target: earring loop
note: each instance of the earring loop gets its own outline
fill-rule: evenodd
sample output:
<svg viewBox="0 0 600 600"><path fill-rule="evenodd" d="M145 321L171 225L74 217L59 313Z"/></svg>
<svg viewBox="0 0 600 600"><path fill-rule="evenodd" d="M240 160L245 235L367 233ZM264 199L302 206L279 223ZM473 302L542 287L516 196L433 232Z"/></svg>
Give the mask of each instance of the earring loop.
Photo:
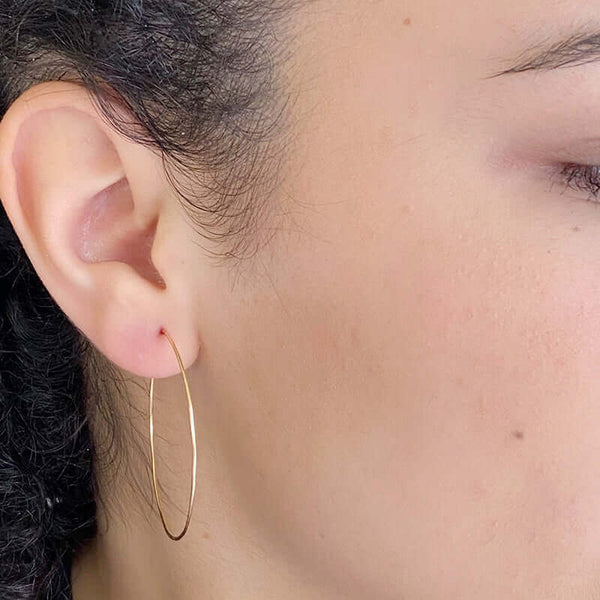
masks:
<svg viewBox="0 0 600 600"><path fill-rule="evenodd" d="M190 523L195 495L197 466L197 454L196 437L193 407L188 382L182 360L174 342L170 335L162 327L161 331L168 339L175 353L184 381L188 403L189 421L192 443L193 468L192 466L193 476L190 491L189 501L186 521L183 530L177 535L172 534L167 526L163 511L157 484L154 438L153 407L154 378L151 379L149 397L149 418L150 438L153 488L156 499L161 520L166 533L172 540L177 541L183 538L187 531Z"/></svg>

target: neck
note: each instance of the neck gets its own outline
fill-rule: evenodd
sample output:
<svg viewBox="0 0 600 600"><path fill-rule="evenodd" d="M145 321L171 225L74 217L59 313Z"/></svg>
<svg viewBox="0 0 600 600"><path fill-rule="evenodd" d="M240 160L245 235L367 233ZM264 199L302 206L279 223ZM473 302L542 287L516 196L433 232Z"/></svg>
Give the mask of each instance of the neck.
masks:
<svg viewBox="0 0 600 600"><path fill-rule="evenodd" d="M286 552L285 544L268 535L268 526L261 527L251 510L245 510L236 494L225 451L220 452L219 438L211 431L208 395L203 395L204 403L195 407L198 444L198 464L196 496L190 526L183 540L174 541L167 537L161 523L151 487L148 426L147 399L140 391L130 390L137 410L127 417L141 450L125 462L117 472L101 468L96 475L99 489L98 513L98 534L94 541L77 556L73 564L72 583L73 600L129 600L133 598L194 600L198 598L264 600L269 598L337 600L338 596L317 589L317 583ZM171 381L161 380L156 397L155 427L158 475L165 518L171 531L179 533L185 521L191 469L189 427L183 399L177 412L172 401L181 393L181 382L175 378ZM194 382L195 390L202 384Z"/></svg>

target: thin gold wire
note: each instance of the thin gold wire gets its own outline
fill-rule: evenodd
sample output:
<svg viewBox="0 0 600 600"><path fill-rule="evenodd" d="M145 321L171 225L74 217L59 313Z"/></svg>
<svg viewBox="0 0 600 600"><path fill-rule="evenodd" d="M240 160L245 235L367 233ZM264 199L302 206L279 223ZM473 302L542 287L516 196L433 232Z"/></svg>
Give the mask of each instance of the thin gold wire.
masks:
<svg viewBox="0 0 600 600"><path fill-rule="evenodd" d="M197 462L197 453L196 436L193 406L188 382L182 360L173 340L169 334L164 329L160 330L165 334L175 352L184 381L188 403L189 418L189 422L192 441L193 474L186 520L183 530L177 535L172 534L166 523L158 489L156 470L154 439L153 406L154 378L151 378L149 398L149 421L153 487L161 520L164 528L167 534L172 540L177 541L183 538L187 531L191 520L196 486Z"/></svg>

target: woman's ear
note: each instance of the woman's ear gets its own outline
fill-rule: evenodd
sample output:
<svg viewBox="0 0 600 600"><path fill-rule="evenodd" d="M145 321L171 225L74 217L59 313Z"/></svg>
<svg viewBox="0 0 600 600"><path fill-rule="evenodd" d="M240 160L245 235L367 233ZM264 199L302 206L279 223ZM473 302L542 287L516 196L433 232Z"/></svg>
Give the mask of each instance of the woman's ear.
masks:
<svg viewBox="0 0 600 600"><path fill-rule="evenodd" d="M163 327L173 337L186 368L196 360L199 349L199 337L192 307L193 290L187 286L191 279L184 271L185 238L191 233L166 178L161 157L147 147L133 142L116 132L99 114L87 91L81 86L66 82L51 82L34 86L15 101L0 123L0 198L10 220L42 282L69 319L117 366L141 377L165 377L179 374L179 366L167 338L160 333Z"/></svg>

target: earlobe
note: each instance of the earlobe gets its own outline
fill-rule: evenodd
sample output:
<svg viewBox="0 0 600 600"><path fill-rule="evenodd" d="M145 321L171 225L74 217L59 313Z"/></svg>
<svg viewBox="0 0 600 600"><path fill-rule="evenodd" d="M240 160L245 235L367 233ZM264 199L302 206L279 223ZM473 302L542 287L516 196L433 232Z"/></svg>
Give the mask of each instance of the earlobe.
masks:
<svg viewBox="0 0 600 600"><path fill-rule="evenodd" d="M71 83L53 82L32 88L12 105L0 124L0 196L7 214L33 265L49 292L72 322L112 361L122 368L142 377L166 377L180 372L168 342L160 333L162 326L174 337L186 367L194 361L198 351L195 324L179 299L169 293L168 258L174 251L168 247L170 237L159 228L178 226L171 220L161 219L169 193L161 159L147 148L126 139L109 127L100 117L84 89Z"/></svg>

